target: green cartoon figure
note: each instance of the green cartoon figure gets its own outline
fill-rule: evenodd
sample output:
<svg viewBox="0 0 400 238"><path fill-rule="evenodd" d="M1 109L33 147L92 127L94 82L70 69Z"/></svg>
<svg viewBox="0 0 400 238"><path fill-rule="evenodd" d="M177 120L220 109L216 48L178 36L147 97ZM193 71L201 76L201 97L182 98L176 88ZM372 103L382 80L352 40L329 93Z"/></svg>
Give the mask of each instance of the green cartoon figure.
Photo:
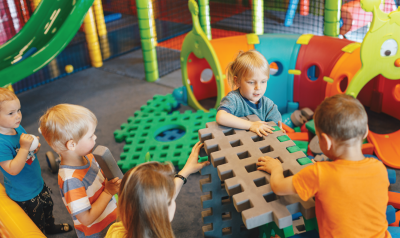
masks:
<svg viewBox="0 0 400 238"><path fill-rule="evenodd" d="M360 91L371 79L380 74L389 79L394 80L400 80L400 51L398 47L400 44L400 7L399 9L388 14L384 13L379 7L381 0L361 0L361 7L367 12L373 12L373 20L370 28L361 46L361 58L362 66L349 85L346 94L356 97Z"/></svg>

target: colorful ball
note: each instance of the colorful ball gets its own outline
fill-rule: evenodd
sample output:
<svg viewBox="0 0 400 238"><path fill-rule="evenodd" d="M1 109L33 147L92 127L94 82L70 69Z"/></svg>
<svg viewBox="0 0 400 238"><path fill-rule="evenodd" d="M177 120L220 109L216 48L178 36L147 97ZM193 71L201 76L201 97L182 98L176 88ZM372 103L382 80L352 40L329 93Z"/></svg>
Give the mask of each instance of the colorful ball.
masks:
<svg viewBox="0 0 400 238"><path fill-rule="evenodd" d="M71 73L75 70L74 69L72 65L69 65L65 66L65 70L67 73Z"/></svg>

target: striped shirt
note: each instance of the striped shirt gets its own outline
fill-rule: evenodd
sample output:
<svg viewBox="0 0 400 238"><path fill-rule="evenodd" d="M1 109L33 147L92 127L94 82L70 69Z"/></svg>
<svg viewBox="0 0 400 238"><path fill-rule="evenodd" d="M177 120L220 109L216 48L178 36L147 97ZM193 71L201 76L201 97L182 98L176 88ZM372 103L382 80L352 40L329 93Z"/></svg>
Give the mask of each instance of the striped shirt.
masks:
<svg viewBox="0 0 400 238"><path fill-rule="evenodd" d="M74 166L60 165L58 176L58 183L63 201L69 213L71 214L78 237L101 237L105 235L107 231L106 228L116 220L117 214L116 207L117 209L116 201L114 196L109 202L102 214L91 224L89 226L85 226L79 222L75 215L91 209L91 204L93 204L104 190L105 186L105 179L101 170L92 153L85 156L87 164L83 166Z"/></svg>

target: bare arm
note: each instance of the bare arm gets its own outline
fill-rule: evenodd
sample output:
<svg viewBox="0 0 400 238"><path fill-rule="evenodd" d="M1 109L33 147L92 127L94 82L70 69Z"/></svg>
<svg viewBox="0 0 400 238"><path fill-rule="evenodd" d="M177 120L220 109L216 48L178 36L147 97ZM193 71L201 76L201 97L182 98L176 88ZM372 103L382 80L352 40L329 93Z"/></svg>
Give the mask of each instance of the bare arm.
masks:
<svg viewBox="0 0 400 238"><path fill-rule="evenodd" d="M0 166L8 173L12 175L18 175L21 171L24 168L31 144L33 141L33 137L27 134L22 133L20 139L20 148L15 158L11 160L0 162Z"/></svg>
<svg viewBox="0 0 400 238"><path fill-rule="evenodd" d="M273 133L274 128L270 127L272 126L267 125L267 122L261 121L257 121L253 122L239 118L223 110L219 110L217 113L216 118L217 123L224 126L241 129L249 130L255 133L259 136L266 135L267 137L268 133Z"/></svg>
<svg viewBox="0 0 400 238"><path fill-rule="evenodd" d="M261 157L258 161L257 166L260 166L256 169L260 170L265 171L271 174L270 182L271 188L276 195L284 195L297 194L293 184L292 176L285 178L284 179L283 173L283 169L281 163L276 159L271 158L271 157L265 156L266 157Z"/></svg>
<svg viewBox="0 0 400 238"><path fill-rule="evenodd" d="M104 190L93 204L91 204L91 209L88 210L84 212L77 214L76 217L79 221L81 223L86 226L87 226L93 223L104 211L113 195L117 193L121 182L121 179L115 178L114 179L110 181L106 181L106 186Z"/></svg>
<svg viewBox="0 0 400 238"><path fill-rule="evenodd" d="M179 174L186 178L188 178L190 174L197 172L207 165L211 164L207 160L206 162L198 163L198 157L200 149L203 145L202 143L198 142L197 142L193 148L191 153L184 168L177 174ZM176 199L184 183L184 181L180 178L176 178L174 179L175 187L175 194L173 199Z"/></svg>

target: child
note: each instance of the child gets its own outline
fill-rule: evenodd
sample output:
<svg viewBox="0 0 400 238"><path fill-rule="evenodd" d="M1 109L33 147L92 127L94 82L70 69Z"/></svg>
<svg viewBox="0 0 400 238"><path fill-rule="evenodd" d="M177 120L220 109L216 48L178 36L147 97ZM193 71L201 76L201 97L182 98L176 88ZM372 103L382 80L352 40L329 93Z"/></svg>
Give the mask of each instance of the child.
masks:
<svg viewBox="0 0 400 238"><path fill-rule="evenodd" d="M69 231L73 228L66 223L55 225L53 214L53 202L50 194L50 190L45 184L41 175L41 170L39 162L35 155L40 148L40 144L33 154L28 152L33 141L33 137L27 133L21 125L22 116L20 102L16 95L8 89L0 88L0 170L4 176L4 183L7 195L19 205L43 233L50 234L60 233Z"/></svg>
<svg viewBox="0 0 400 238"><path fill-rule="evenodd" d="M94 114L89 110L81 106L66 104L60 104L49 109L40 119L40 131L49 145L60 155L61 159L60 167L58 177L58 182L63 201L69 213L71 214L78 237L104 237L109 227L116 219L116 202L113 195L117 193L121 180L116 178L108 182L104 177L98 164L91 153L97 137L94 133L97 125L97 120Z"/></svg>
<svg viewBox="0 0 400 238"><path fill-rule="evenodd" d="M389 184L387 170L381 162L372 158L364 158L361 149L362 143L368 132L367 116L363 106L357 99L347 95L336 95L326 99L317 108L314 116L316 131L322 152L332 160L332 162L317 162L303 169L293 176L284 179L282 165L278 160L267 157L260 157L258 164L258 170L263 170L271 174L270 181L271 187L275 194L279 195L298 194L304 202L315 195L316 216L318 223L320 237L358 237L362 238L371 237L391 237L387 230L388 225L385 214L388 201L388 188Z"/></svg>
<svg viewBox="0 0 400 238"><path fill-rule="evenodd" d="M131 238L175 238L171 226L171 222L174 216L176 205L175 200L182 187L189 175L198 171L210 162L197 163L198 159L199 151L202 146L199 141L193 148L191 153L185 166L178 174L174 176L174 167L170 164L162 164L157 162L153 162L142 164L130 170L124 175L119 192L118 211L119 217L121 221L116 223L111 226L107 234L106 238L120 238L124 237Z"/></svg>
<svg viewBox="0 0 400 238"><path fill-rule="evenodd" d="M274 129L265 123L269 121L274 121L282 130L281 115L276 105L271 100L264 96L267 86L267 82L269 78L269 64L262 54L255 50L251 50L246 52L240 52L235 60L228 65L227 71L227 77L233 88L237 86L237 89L228 93L228 95L222 99L216 116L216 120L219 124L230 127L249 130L255 132L258 136L267 135L273 131ZM247 116L252 114L257 115L261 121L252 122L239 118Z"/></svg>

